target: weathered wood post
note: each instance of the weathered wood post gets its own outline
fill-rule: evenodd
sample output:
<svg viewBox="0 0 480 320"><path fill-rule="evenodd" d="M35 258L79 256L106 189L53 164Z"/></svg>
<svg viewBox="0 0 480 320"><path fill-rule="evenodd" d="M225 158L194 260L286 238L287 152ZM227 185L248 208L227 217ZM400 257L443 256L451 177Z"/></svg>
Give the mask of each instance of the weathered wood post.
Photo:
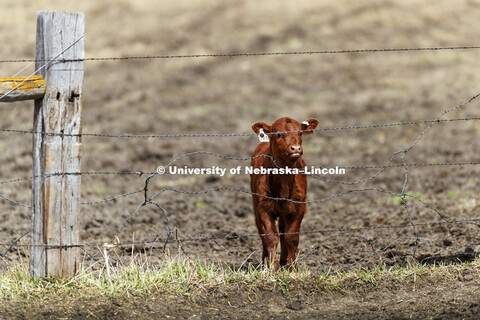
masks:
<svg viewBox="0 0 480 320"><path fill-rule="evenodd" d="M81 179L80 174L56 174L80 172L81 142L81 115L83 94L82 89L84 66L84 39L85 25L83 13L52 11L39 11L37 18L36 51L36 71L45 78L46 92L42 99L35 100L34 116L33 155L32 210L32 231L31 272L34 277L52 276L57 277L69 277L77 271L79 260L79 242L78 219L80 211L80 195Z"/></svg>

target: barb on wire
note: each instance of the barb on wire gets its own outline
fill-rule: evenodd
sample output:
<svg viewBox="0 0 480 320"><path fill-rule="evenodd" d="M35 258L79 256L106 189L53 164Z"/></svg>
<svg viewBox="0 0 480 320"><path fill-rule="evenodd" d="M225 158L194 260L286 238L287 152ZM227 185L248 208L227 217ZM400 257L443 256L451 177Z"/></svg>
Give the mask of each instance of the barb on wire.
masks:
<svg viewBox="0 0 480 320"><path fill-rule="evenodd" d="M0 181L0 184L6 184L19 182L23 182L32 180L32 177L23 177L25 178L21 178L9 179Z"/></svg>
<svg viewBox="0 0 480 320"><path fill-rule="evenodd" d="M115 200L120 198L124 198L131 195L144 192L144 189L134 191L125 193L115 196L101 200L95 201L81 202L82 205L93 205L100 204Z"/></svg>

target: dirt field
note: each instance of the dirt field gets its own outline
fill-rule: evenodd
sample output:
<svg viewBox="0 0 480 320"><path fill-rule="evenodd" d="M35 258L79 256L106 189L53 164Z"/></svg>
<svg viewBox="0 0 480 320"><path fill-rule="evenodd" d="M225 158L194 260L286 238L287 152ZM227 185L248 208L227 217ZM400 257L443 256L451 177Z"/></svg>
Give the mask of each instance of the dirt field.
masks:
<svg viewBox="0 0 480 320"><path fill-rule="evenodd" d="M465 102L480 92L478 50L377 53L290 55L223 58L191 58L85 62L83 132L114 134L190 134L251 133L251 125L259 120L269 123L285 115L301 121L315 116L325 128L436 119L442 112ZM86 57L94 57L300 51L478 45L478 1L401 1L299 1L180 2L176 1L83 1L72 5L57 1L4 1L7 9L0 11L0 38L3 44L0 59L33 58L34 52L36 11L44 9L83 11L86 17ZM326 200L310 204L303 225L298 260L312 272L378 264L401 265L411 261L413 252L418 261L451 263L472 260L480 249L478 221L480 215L478 165L408 166L406 192L422 200L406 197L407 210L400 200L385 193L363 189L383 189L399 195L405 183L405 169L401 166L387 169L369 181L380 169L347 169L345 176L324 176L329 180L362 183L340 184L309 178L308 200ZM190 259L224 263L234 266L260 263L261 251L252 213L251 194L226 190L191 195L167 190L153 198L165 211L151 204L141 208L128 222L119 235L120 242L138 242L136 250L150 249L153 243L152 260L162 259L166 229L177 231L166 246L171 255L180 251ZM82 171L151 172L188 152L205 151L228 157L249 157L259 140L255 136L156 138L118 138L83 136ZM326 130L304 138L306 164L317 167L382 166L398 151L409 147L429 124L362 129ZM458 163L479 161L479 121L437 122L405 155L405 163ZM393 290L354 292L339 296L305 297L305 305L315 301L315 309L306 308L303 316L320 316L335 308L351 315L379 315L366 299L387 310L396 310L390 302L399 294L404 301L423 301L422 310L442 310L431 283L416 293ZM125 221L145 200L142 192L99 204L82 206L81 239L88 256L96 253L96 246L111 239ZM248 175L166 175L152 177L149 186L149 197L166 188L195 192L221 187L249 190ZM31 176L31 139L29 135L0 132L0 181ZM144 188L147 175L86 174L82 176L82 202L98 201ZM0 243L11 243L30 229L30 210L2 200L0 204ZM32 130L32 102L4 104L0 110L0 128ZM249 165L249 161L197 154L174 161L174 166L234 168ZM0 184L0 195L30 205L30 181ZM467 286L438 282L435 288L447 301L453 293L465 298L467 310L479 310ZM442 119L478 117L478 99L445 115ZM11 76L24 67L26 63L0 63L0 76ZM21 247L6 254L11 260L28 254L28 250ZM131 255L131 244L116 249L119 257ZM278 312L288 318L290 308L280 301ZM404 308L395 319L409 318ZM134 298L133 306L145 305L141 298ZM245 301L247 294L239 291L239 301ZM29 244L28 234L18 243ZM111 301L102 301L100 305L111 306ZM276 303L277 293L268 300ZM32 65L22 75L32 73Z"/></svg>
<svg viewBox="0 0 480 320"><path fill-rule="evenodd" d="M41 299L31 302L19 302L0 307L0 317L11 319L135 319L477 319L480 310L477 293L479 282L450 282L440 279L422 279L417 282L417 287L412 283L406 286L375 289L371 287L358 285L351 290L325 294L320 292L312 293L311 288L303 287L294 289L288 293L283 293L279 289L249 288L240 286L236 288L222 288L214 287L209 290L197 292L193 297L175 296L162 293L145 297L105 298L88 299L80 297L51 297L47 300Z"/></svg>

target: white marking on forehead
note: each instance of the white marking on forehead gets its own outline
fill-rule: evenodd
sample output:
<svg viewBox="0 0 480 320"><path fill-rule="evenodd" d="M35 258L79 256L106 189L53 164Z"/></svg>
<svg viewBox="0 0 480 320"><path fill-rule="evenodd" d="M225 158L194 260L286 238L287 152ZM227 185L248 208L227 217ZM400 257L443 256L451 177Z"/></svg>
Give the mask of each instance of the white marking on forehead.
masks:
<svg viewBox="0 0 480 320"><path fill-rule="evenodd" d="M309 124L309 122L307 121L302 121L302 125L303 124L308 126Z"/></svg>

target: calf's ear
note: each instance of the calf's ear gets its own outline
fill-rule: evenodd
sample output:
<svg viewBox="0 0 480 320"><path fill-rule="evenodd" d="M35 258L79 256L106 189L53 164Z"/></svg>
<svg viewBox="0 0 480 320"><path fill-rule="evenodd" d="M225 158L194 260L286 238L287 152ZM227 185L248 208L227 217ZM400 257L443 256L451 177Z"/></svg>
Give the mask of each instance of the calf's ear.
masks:
<svg viewBox="0 0 480 320"><path fill-rule="evenodd" d="M317 127L319 122L318 121L317 119L312 118L310 119L302 122L302 130L313 130ZM302 133L305 135L307 135L312 133L312 131L306 131Z"/></svg>
<svg viewBox="0 0 480 320"><path fill-rule="evenodd" d="M271 127L265 123L263 122L258 122L252 125L252 130L257 134L261 133L260 132L260 129L264 129L262 130L266 133L270 133L271 131Z"/></svg>

